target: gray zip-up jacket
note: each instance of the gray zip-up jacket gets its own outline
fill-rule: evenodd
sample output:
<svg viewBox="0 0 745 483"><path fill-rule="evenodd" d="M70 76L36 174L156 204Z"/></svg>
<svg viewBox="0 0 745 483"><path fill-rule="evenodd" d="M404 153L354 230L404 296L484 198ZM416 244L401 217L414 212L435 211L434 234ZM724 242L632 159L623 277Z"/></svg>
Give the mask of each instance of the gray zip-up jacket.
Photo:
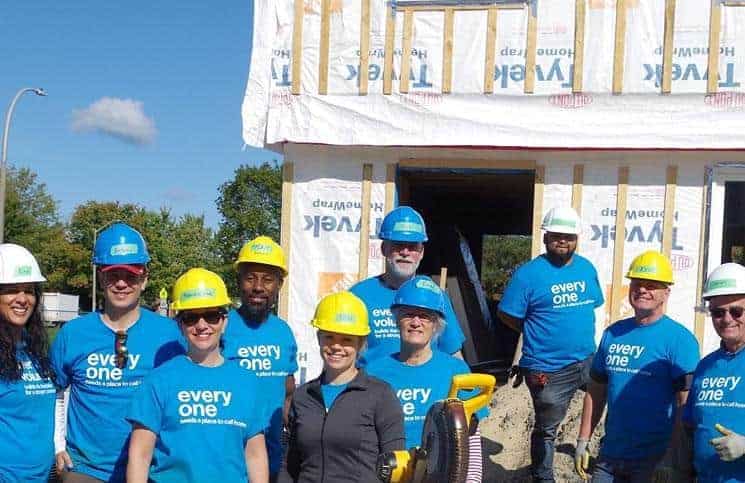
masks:
<svg viewBox="0 0 745 483"><path fill-rule="evenodd" d="M327 414L321 390L320 376L298 388L294 394L289 413L290 442L277 483L373 483L378 481L375 469L378 455L385 452L404 449L405 444L402 409L394 392L388 384L361 371L335 400Z"/></svg>

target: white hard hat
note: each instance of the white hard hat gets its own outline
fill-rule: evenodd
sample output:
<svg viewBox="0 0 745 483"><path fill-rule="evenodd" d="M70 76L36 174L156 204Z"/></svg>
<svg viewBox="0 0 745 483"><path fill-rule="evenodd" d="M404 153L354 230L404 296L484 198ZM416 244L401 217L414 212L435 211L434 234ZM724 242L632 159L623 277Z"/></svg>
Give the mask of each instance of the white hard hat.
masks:
<svg viewBox="0 0 745 483"><path fill-rule="evenodd" d="M33 255L25 248L19 245L10 243L4 243L0 245L0 284L32 283L45 282L46 280L41 273L38 263Z"/></svg>
<svg viewBox="0 0 745 483"><path fill-rule="evenodd" d="M581 233L581 227L580 218L576 211L571 207L567 206L555 207L549 210L544 217L541 227L544 231L558 233L573 234L577 235Z"/></svg>
<svg viewBox="0 0 745 483"><path fill-rule="evenodd" d="M722 295L734 295L741 294L745 295L745 267L736 263L725 263L713 270L706 282L703 294L703 298L708 300L710 298Z"/></svg>

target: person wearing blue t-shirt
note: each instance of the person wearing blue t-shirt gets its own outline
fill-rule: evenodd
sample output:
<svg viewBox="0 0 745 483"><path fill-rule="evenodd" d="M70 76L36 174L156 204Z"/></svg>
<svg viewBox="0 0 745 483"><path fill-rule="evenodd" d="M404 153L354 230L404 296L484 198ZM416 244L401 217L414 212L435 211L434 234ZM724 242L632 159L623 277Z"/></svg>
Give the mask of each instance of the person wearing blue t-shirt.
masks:
<svg viewBox="0 0 745 483"><path fill-rule="evenodd" d="M217 274L201 268L193 268L177 279L174 285L172 308L188 346L186 355L177 357L154 370L146 379L134 398L126 418L132 424L127 475L128 483L199 483L204 482L267 483L269 476L267 455L263 432L268 424L268 417L258 378L242 369L237 360L226 360L222 354L221 340L227 317L227 308L231 303L224 282Z"/></svg>
<svg viewBox="0 0 745 483"><path fill-rule="evenodd" d="M276 479L282 460L282 434L295 384L294 374L298 369L297 360L297 346L294 335L286 322L272 313L277 305L279 290L288 271L284 253L281 247L269 237L261 236L243 245L235 262L242 305L238 310L230 310L224 336L224 357L231 359L238 359L241 366L258 377L271 412L271 420L265 436L269 458L271 480Z"/></svg>
<svg viewBox="0 0 745 483"><path fill-rule="evenodd" d="M578 235L581 231L579 215L570 207L557 207L550 210L543 219L542 228L545 232L543 238L546 252L518 268L507 285L499 306L499 317L507 326L522 334L522 356L519 361L518 386L523 376L529 389L535 414L535 422L530 438L531 472L534 481L554 482L553 467L554 449L558 426L566 415L570 401L578 389L583 389L589 380L589 370L595 347L595 309L603 304L604 300L596 270L590 261L575 253Z"/></svg>
<svg viewBox="0 0 745 483"><path fill-rule="evenodd" d="M368 373L389 383L395 391L404 412L404 424L407 448L419 447L423 445L422 436L425 418L430 407L436 402L447 398L453 376L470 373L470 368L463 360L432 349L432 340L445 328L444 292L427 276L416 276L402 285L394 299L392 310L400 331L400 351L371 361L366 368ZM478 420L468 422L471 433L469 444L469 461L479 463L469 465L469 476L467 481L482 481L481 457L482 451ZM484 409L477 414L480 419L488 416L488 411ZM467 398L467 394L462 394L462 398Z"/></svg>
<svg viewBox="0 0 745 483"><path fill-rule="evenodd" d="M65 407L65 398L60 390L57 395L57 417L55 421L55 445L57 469L65 483L105 481L124 482L127 457L127 439L131 428L124 418L132 396L152 369L183 352L182 339L173 321L140 307L140 297L147 284L147 264L150 259L145 242L140 233L124 223L116 222L100 232L94 248L93 262L97 265L105 302L103 311L90 313L66 323L56 336L50 354L59 389L69 389L69 404Z"/></svg>
<svg viewBox="0 0 745 483"><path fill-rule="evenodd" d="M393 210L384 218L379 231L379 237L382 241L381 251L385 259L385 270L383 274L366 279L352 286L350 291L362 299L368 308L372 333L368 337L368 348L360 362L362 366L378 357L385 357L399 350L400 335L396 321L392 316L391 307L397 290L407 281L414 277L424 254L424 244L428 239L424 220L418 212L407 206L402 206ZM449 354L461 357L461 349L465 338L448 296L445 293L445 329L434 342L433 347Z"/></svg>
<svg viewBox="0 0 745 483"><path fill-rule="evenodd" d="M33 255L22 246L6 243L0 245L0 434L0 481L10 483L46 483L54 459L53 432L55 395L54 375L48 355L48 339L41 315L41 282L46 282Z"/></svg>
<svg viewBox="0 0 745 483"><path fill-rule="evenodd" d="M745 285L745 267L735 263L726 263L715 269L708 278L703 296L708 303L713 325L721 340L720 348L703 358L694 373L691 391L683 418L687 437L683 441L677 466L688 470L680 481L693 481L694 473L699 483L732 483L745 481L745 389Z"/></svg>
<svg viewBox="0 0 745 483"><path fill-rule="evenodd" d="M651 481L659 464L669 453L673 436L681 432L680 421L690 386L692 374L699 359L699 346L693 334L680 324L664 314L673 280L673 269L667 257L657 251L647 251L635 257L625 277L630 279L629 302L634 311L633 317L616 322L605 330L593 362L591 373L592 380L585 396L575 456L575 469L584 480L588 478L589 455L587 445L607 403L605 433L592 477L594 483ZM668 477L673 470L667 463L658 469Z"/></svg>

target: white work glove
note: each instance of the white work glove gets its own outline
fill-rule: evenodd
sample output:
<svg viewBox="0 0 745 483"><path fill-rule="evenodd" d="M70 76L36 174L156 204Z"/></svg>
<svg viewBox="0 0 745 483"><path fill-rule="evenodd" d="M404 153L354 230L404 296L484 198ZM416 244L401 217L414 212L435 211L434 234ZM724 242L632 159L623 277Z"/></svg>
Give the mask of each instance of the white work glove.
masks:
<svg viewBox="0 0 745 483"><path fill-rule="evenodd" d="M741 435L730 430L719 424L716 424L714 428L724 436L715 438L709 442L713 446L721 460L729 462L729 461L733 461L745 455L745 436Z"/></svg>
<svg viewBox="0 0 745 483"><path fill-rule="evenodd" d="M577 441L574 459L575 463L575 469L578 475L584 480L589 480L590 477L587 473L590 456L587 446L588 446L588 440L580 438Z"/></svg>

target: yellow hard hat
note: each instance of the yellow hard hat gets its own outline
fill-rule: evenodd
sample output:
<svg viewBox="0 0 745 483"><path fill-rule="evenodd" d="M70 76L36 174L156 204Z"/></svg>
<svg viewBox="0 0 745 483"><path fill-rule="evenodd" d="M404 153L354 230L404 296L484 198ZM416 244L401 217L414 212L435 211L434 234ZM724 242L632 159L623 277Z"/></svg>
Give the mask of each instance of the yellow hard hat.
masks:
<svg viewBox="0 0 745 483"><path fill-rule="evenodd" d="M349 291L342 291L325 296L317 305L312 324L317 329L336 333L359 336L367 336L370 332L368 320L368 311L363 301Z"/></svg>
<svg viewBox="0 0 745 483"><path fill-rule="evenodd" d="M201 268L192 268L178 278L174 284L172 309L178 311L227 306L231 304L231 300L228 295L225 283L218 275L208 270Z"/></svg>
<svg viewBox="0 0 745 483"><path fill-rule="evenodd" d="M282 272L285 277L288 272L284 252L280 246L268 236L260 236L248 242L242 247L236 260L233 266L237 269L240 263L254 263L278 267Z"/></svg>
<svg viewBox="0 0 745 483"><path fill-rule="evenodd" d="M661 253L653 250L643 252L632 261L625 278L636 279L641 279L662 282L668 284L673 284L673 268L668 258Z"/></svg>

